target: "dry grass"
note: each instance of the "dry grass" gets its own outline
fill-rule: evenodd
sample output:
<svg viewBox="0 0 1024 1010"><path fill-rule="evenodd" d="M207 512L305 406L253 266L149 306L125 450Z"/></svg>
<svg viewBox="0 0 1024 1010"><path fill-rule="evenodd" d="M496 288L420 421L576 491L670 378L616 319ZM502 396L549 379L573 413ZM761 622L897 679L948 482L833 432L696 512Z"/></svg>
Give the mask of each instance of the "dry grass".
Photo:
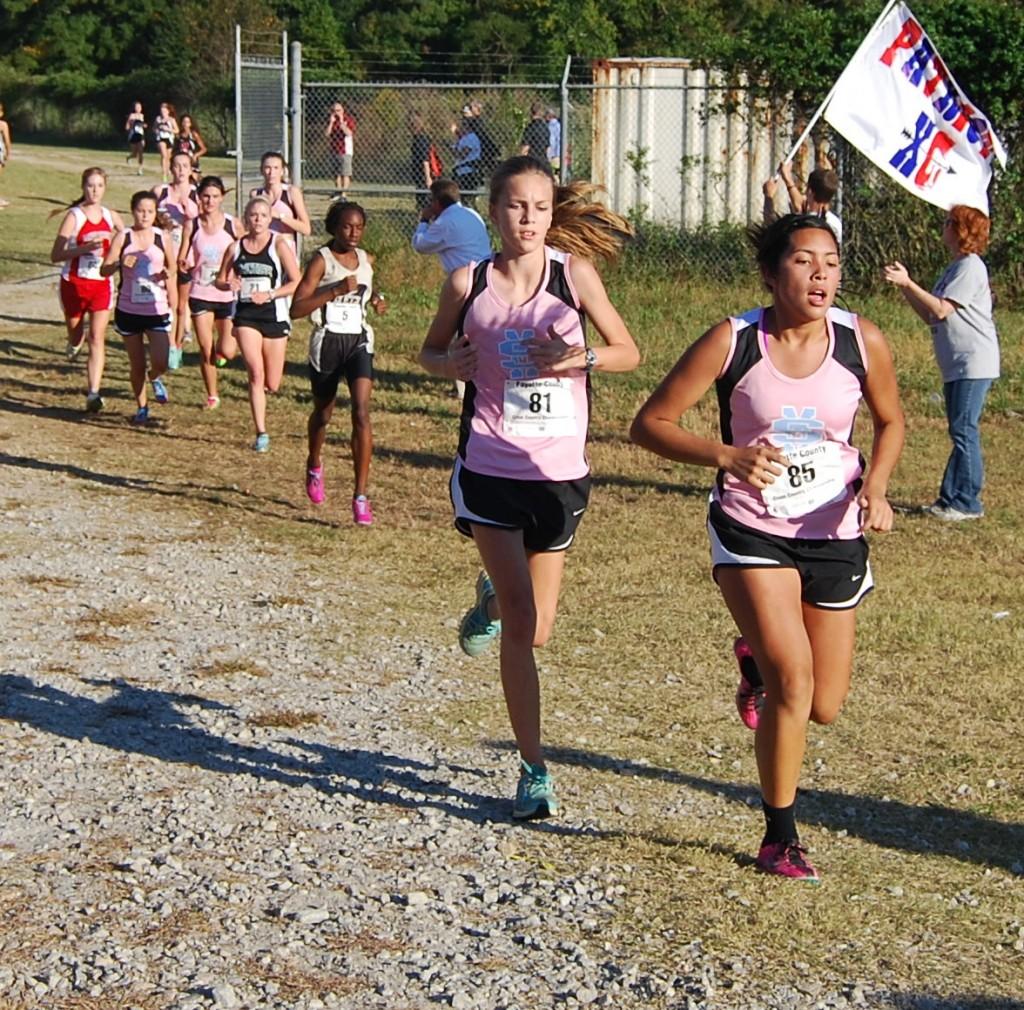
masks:
<svg viewBox="0 0 1024 1010"><path fill-rule="evenodd" d="M81 584L79 580L67 578L44 575L31 575L24 579L25 583L36 588L48 589L67 588L65 589L76 588Z"/></svg>
<svg viewBox="0 0 1024 1010"><path fill-rule="evenodd" d="M192 675L202 678L218 678L229 677L240 674L244 674L254 677L267 677L271 674L262 666L251 661L239 659L220 659L193 668Z"/></svg>
<svg viewBox="0 0 1024 1010"><path fill-rule="evenodd" d="M353 950L359 950L366 954L377 955L385 952L394 953L407 949L408 943L391 938L383 937L367 931L351 934L330 934L323 938L324 946L333 951L342 952Z"/></svg>
<svg viewBox="0 0 1024 1010"><path fill-rule="evenodd" d="M294 710L279 710L258 713L248 717L245 721L250 725L263 728L295 728L318 724L321 720L319 713Z"/></svg>
<svg viewBox="0 0 1024 1010"><path fill-rule="evenodd" d="M859 979L907 1000L932 993L959 1007L975 995L997 1004L1019 998L1024 955L1012 945L1024 900L1024 747L1024 711L1015 699L1024 632L1024 502L1018 492L1019 455L1024 441L1024 316L1001 312L1005 378L994 388L983 424L987 468L986 521L949 526L903 511L892 535L872 539L877 589L861 610L851 699L835 725L810 731L799 817L824 879L820 888L797 888L755 875L750 859L761 833L751 737L735 719L731 621L708 575L704 515L710 473L657 460L628 444L623 434L636 408L683 348L714 319L757 302L757 288L714 289L674 278L633 278L624 273L608 276L608 289L642 345L645 362L632 376L596 376L591 457L596 478L591 510L568 560L556 635L541 655L547 742L567 807L600 825L597 835L524 830L517 838L522 857L570 875L599 866L617 874L627 890L596 938L645 966L676 964L679 938L699 938L723 962L746 956L759 986L790 983L797 960L827 987ZM354 625L337 652L361 655L377 635L447 646L453 631L444 624L470 604L477 562L472 548L451 532L446 482L459 420L444 383L422 376L414 360L436 293L407 258L381 257L381 285L396 295L380 324L373 412L377 448L371 473L377 526L356 530L347 514L350 483L347 412L340 403L327 440L327 503L319 510L306 503L301 485L309 395L303 369L305 328L289 343L287 382L269 407L272 453L253 455L243 376L237 367L225 370L219 416L205 415L194 354L172 378L174 400L151 431L131 430L126 363L115 341L108 356L108 411L80 416L80 376L60 364L61 332L30 324L3 334L20 342L20 355L3 373L4 419L17 435L10 454L38 457L66 475L65 459L87 459L88 472L123 485L122 499L202 520L204 537L250 530L323 580L324 607L342 609ZM940 388L925 330L894 295L857 305L892 338L908 423L908 445L890 491L894 503L908 508L933 500L948 448L941 409L931 397ZM457 747L510 739L492 656L458 668L466 689L456 705L395 714L424 734ZM8 207L0 247L14 240L43 255L53 237ZM316 721L310 713L265 711L249 723L293 729ZM102 635L149 620L138 612L127 623L91 621L80 634ZM694 411L694 427L713 430L711 398ZM215 663L196 676L228 676L241 670ZM70 171L53 191L75 191ZM311 602L282 594L273 606ZM858 425L858 441L868 448L867 422ZM382 684L402 674L372 670Z"/></svg>
<svg viewBox="0 0 1024 1010"><path fill-rule="evenodd" d="M320 997L329 992L333 992L340 996L349 995L372 988L373 982L366 979L313 970L293 962L276 963L270 966L261 965L256 959L250 959L243 965L245 977L264 984L272 982L279 987L278 995L287 1000L296 1000L308 995Z"/></svg>

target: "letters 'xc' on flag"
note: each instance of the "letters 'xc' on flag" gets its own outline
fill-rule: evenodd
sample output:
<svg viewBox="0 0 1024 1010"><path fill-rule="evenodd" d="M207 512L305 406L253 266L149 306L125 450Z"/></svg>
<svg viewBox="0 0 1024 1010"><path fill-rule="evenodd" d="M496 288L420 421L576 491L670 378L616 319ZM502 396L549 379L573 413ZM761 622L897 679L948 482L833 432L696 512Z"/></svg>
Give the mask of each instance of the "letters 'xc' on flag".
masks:
<svg viewBox="0 0 1024 1010"><path fill-rule="evenodd" d="M991 177L993 157L1005 166L1006 154L987 117L966 97L908 5L897 2L878 22L845 69L828 100L824 114L829 123L882 171L920 198L947 210L958 203L988 212L987 188Z"/></svg>

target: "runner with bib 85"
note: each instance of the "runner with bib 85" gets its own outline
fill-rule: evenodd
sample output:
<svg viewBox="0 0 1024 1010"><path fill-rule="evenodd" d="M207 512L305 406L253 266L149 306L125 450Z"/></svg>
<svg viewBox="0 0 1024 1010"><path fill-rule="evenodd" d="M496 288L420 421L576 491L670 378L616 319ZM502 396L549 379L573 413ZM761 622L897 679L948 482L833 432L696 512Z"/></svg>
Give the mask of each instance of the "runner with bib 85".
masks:
<svg viewBox="0 0 1024 1010"><path fill-rule="evenodd" d="M890 348L875 324L832 306L840 279L840 257L835 235L820 217L789 214L768 226L751 228L762 278L773 297L771 305L719 322L691 345L639 412L630 431L635 442L668 459L717 468L708 521L714 577L741 634L733 647L742 667L736 702L745 725L756 730L755 745L767 829L756 862L762 871L793 878L819 879L799 842L794 808L809 719L826 725L835 719L849 690L857 606L873 585L864 531L890 531L894 517L885 493L903 444L904 426ZM721 441L701 438L678 424L714 384L719 406ZM868 405L875 431L870 465L850 442L860 400Z"/></svg>

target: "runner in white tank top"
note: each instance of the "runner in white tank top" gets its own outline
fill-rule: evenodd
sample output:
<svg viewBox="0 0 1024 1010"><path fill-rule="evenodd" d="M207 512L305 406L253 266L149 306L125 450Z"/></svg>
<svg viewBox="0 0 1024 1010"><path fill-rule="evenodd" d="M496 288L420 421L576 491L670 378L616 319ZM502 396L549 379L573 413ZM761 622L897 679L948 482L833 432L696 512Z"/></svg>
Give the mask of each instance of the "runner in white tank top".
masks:
<svg viewBox="0 0 1024 1010"><path fill-rule="evenodd" d="M82 172L82 197L66 211L51 251L51 262L62 264L60 287L61 304L67 327L68 341L66 354L69 360L74 360L87 340L89 350L87 368L86 410L94 413L104 406L100 390L105 363L105 333L113 306L113 280L100 275L100 266L115 234L125 227L120 215L102 206L106 185L106 174L102 168L92 167ZM89 316L88 336L85 331L85 317Z"/></svg>
<svg viewBox="0 0 1024 1010"><path fill-rule="evenodd" d="M373 376L374 333L367 317L371 304L378 315L387 311L383 296L374 289L373 258L359 247L366 221L364 209L356 203L337 201L328 210L325 223L327 233L333 237L310 262L297 289L291 308L293 317L309 315L314 326L310 339L309 364L314 406L308 422L308 455L306 463L306 492L313 504L321 504L325 496L322 454L328 424L333 413L340 380L344 376L350 393L352 428L351 443L355 476L352 503L353 520L360 525L372 525L373 515L367 494L369 469L372 452L372 430L369 410Z"/></svg>
<svg viewBox="0 0 1024 1010"><path fill-rule="evenodd" d="M640 359L629 331L607 297L599 275L587 256L615 255L630 226L596 201L564 220L549 163L519 156L501 164L492 175L489 215L501 238L501 252L486 264L456 269L443 286L439 308L420 353L420 363L434 375L466 381L459 448L451 483L457 529L473 538L486 571L477 580L477 604L463 617L459 643L466 653L477 656L501 633L501 681L520 755L520 777L512 812L517 819L556 815L559 806L543 757L540 726L540 698L534 647L546 643L554 625L565 557L589 497L589 467L584 450L588 421L588 385L591 371L629 371ZM577 183L565 196L579 207L589 201L590 186ZM582 221L591 225L589 234L602 247L586 246L578 230ZM603 344L587 346L585 324L588 318ZM545 245L584 254L564 257Z"/></svg>
<svg viewBox="0 0 1024 1010"><path fill-rule="evenodd" d="M200 353L200 369L206 391L205 409L216 409L219 405L217 370L237 355L238 347L232 332L232 319L235 303L234 291L218 289L216 280L226 253L241 235L241 228L237 220L221 211L225 188L221 178L214 176L207 176L200 180L198 188L199 216L186 225L178 267L190 277L188 306Z"/></svg>
<svg viewBox="0 0 1024 1010"><path fill-rule="evenodd" d="M894 518L885 493L903 444L904 425L890 349L876 325L832 307L840 277L839 249L833 233L817 215L787 215L757 232L760 272L774 299L771 307L718 323L691 346L637 415L630 433L636 442L666 458L718 469L708 523L714 576L742 636L733 645L742 673L736 700L743 723L757 731L757 756L766 826L756 865L765 872L796 879L818 880L798 838L794 806L808 720L827 724L836 717L850 687L856 607L873 584L863 531L889 531ZM720 410L721 440L702 438L679 427L679 420L715 385ZM870 464L866 465L850 441L861 397L870 409L874 432Z"/></svg>
<svg viewBox="0 0 1024 1010"><path fill-rule="evenodd" d="M166 370L171 326L171 314L177 306L176 263L171 253L173 242L169 232L159 227L156 195L149 191L134 193L131 202L133 221L131 228L118 234L106 255L101 269L104 275L119 273L121 279L115 324L124 341L130 364L130 379L137 406L132 424L146 424L150 421L146 384L147 371L145 340L149 343L150 363L148 375L156 403L167 403L168 394L161 377Z"/></svg>
<svg viewBox="0 0 1024 1010"><path fill-rule="evenodd" d="M301 188L284 182L287 169L283 156L277 152L268 151L261 157L261 170L265 184L252 190L249 197L264 197L270 205L272 214L271 231L287 236L297 251L296 235L309 236L313 232Z"/></svg>

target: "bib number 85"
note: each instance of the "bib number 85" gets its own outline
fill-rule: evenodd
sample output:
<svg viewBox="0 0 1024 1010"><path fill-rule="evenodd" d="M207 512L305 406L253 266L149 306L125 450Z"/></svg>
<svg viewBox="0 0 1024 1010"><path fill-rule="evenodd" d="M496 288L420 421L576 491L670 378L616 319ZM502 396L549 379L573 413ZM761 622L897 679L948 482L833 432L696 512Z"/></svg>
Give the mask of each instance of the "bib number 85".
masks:
<svg viewBox="0 0 1024 1010"><path fill-rule="evenodd" d="M791 487L798 488L806 484L811 484L815 479L815 468L811 465L806 463L801 465L792 465L787 468L788 481Z"/></svg>

